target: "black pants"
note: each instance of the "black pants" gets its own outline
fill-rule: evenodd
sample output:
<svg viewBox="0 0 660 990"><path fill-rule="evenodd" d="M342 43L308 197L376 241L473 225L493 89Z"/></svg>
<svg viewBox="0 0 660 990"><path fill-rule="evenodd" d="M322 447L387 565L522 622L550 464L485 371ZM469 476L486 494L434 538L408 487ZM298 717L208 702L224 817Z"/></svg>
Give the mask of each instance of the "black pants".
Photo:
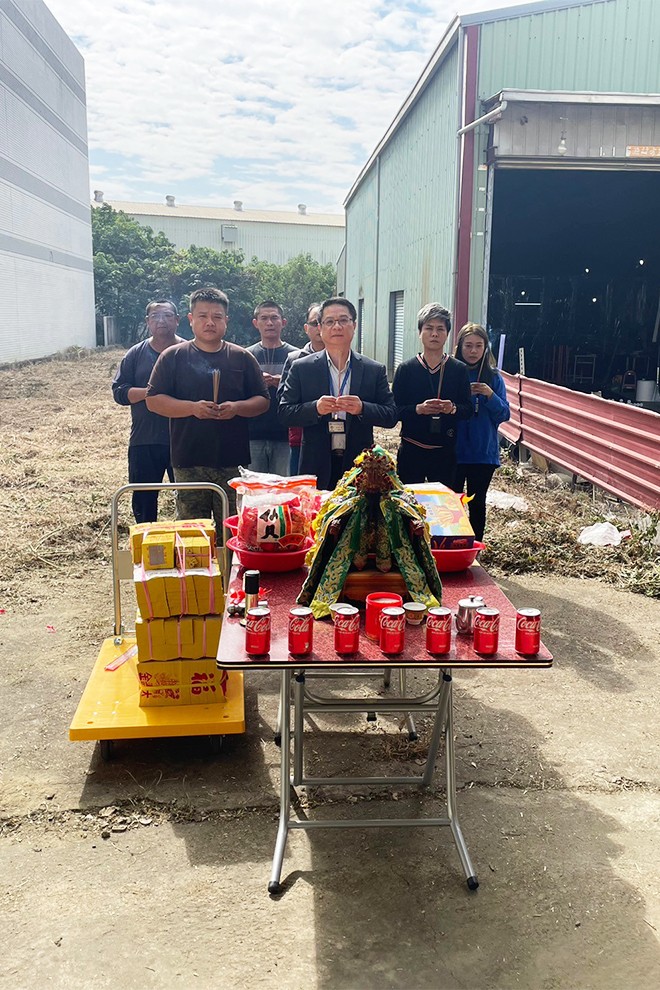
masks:
<svg viewBox="0 0 660 990"><path fill-rule="evenodd" d="M481 542L484 534L486 518L486 494L497 466L490 464L458 464L456 469L455 490L460 493L466 485L467 494L474 496L468 504L468 511L471 525L474 531L476 539Z"/></svg>
<svg viewBox="0 0 660 990"><path fill-rule="evenodd" d="M342 455L331 454L331 467L329 485L329 490L334 490L339 480L342 476L344 472L343 465L343 452Z"/></svg>
<svg viewBox="0 0 660 990"><path fill-rule="evenodd" d="M170 482L174 482L174 477L170 461L170 445L158 444L149 445L129 446L128 451L128 471L129 483L151 483L158 484L162 482L166 472ZM132 496L132 508L136 523L156 521L157 517L158 491L145 491L143 492L134 492Z"/></svg>
<svg viewBox="0 0 660 990"><path fill-rule="evenodd" d="M439 482L453 489L456 465L455 451L454 447L444 447L428 450L417 446L402 439L397 456L397 472L401 481L405 484L420 484L426 482Z"/></svg>

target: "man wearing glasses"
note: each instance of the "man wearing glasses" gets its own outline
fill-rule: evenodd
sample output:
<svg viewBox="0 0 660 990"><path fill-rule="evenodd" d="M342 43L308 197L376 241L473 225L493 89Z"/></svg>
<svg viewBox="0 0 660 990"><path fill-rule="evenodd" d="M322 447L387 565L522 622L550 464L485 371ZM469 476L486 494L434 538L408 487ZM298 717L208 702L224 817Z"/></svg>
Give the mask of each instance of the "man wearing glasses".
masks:
<svg viewBox="0 0 660 990"><path fill-rule="evenodd" d="M288 426L301 426L303 433L299 471L316 474L319 489L333 489L344 472L350 468L356 455L374 443L373 426L392 428L397 421L397 411L383 365L353 351L351 346L356 326L356 310L352 303L340 296L323 301L319 309L321 336L325 351L304 357L293 362L280 393L279 419Z"/></svg>
<svg viewBox="0 0 660 990"><path fill-rule="evenodd" d="M170 482L174 481L170 457L169 420L165 417L149 411L145 402L148 381L158 356L167 348L183 341L176 333L179 320L177 308L171 300L159 299L150 302L146 308L146 324L150 335L129 349L120 363L112 385L115 402L131 408L131 428L128 451L128 483L161 483L166 472ZM133 492L132 507L136 522L151 522L157 519L158 491Z"/></svg>

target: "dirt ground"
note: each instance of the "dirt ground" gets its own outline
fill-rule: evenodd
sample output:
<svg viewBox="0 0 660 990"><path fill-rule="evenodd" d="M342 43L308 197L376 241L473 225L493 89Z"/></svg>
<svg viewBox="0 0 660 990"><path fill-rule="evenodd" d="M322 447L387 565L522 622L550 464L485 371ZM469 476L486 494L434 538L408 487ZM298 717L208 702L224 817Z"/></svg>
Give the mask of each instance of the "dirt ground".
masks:
<svg viewBox="0 0 660 990"><path fill-rule="evenodd" d="M0 371L0 521L0 644L3 717L0 723L0 899L5 948L0 965L0 988L134 988L157 987L408 988L526 990L656 988L660 969L660 747L658 736L660 625L658 601L596 580L553 574L512 574L498 579L513 602L542 608L545 642L557 658L552 670L466 671L455 676L458 801L464 833L481 882L478 892L469 894L448 829L322 830L291 835L283 864L284 895L274 900L266 892L277 822L280 753L274 743L278 675L254 672L246 678L247 731L214 756L206 738L119 742L114 759L104 763L94 742L69 742L67 730L102 640L113 628L107 508L111 491L124 481L125 412L107 400L115 353L86 360ZM410 743L393 718L379 716L376 725L359 716L337 716L308 729L310 763L317 772L417 774L428 727L422 721L419 742ZM442 815L442 760L430 791L339 791L308 795L309 817ZM422 671L413 677L418 687L432 676ZM365 678L364 692L378 686Z"/></svg>

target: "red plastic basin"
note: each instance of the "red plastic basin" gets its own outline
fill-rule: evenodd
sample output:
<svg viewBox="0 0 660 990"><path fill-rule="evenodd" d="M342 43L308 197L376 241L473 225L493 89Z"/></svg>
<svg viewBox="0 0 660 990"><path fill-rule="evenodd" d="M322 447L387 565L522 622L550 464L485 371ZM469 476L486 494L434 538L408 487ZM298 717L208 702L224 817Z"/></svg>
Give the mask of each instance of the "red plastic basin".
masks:
<svg viewBox="0 0 660 990"><path fill-rule="evenodd" d="M244 567L270 573L291 571L303 567L306 554L313 542L311 538L307 540L303 549L291 552L275 552L253 551L241 547L235 536L226 541L226 545L237 557L240 564Z"/></svg>
<svg viewBox="0 0 660 990"><path fill-rule="evenodd" d="M224 526L229 530L235 538L238 530L238 515L233 515L225 518L224 522Z"/></svg>
<svg viewBox="0 0 660 990"><path fill-rule="evenodd" d="M439 573L460 571L468 568L475 560L478 552L485 549L485 544L475 540L472 548L450 549L432 549L432 553Z"/></svg>

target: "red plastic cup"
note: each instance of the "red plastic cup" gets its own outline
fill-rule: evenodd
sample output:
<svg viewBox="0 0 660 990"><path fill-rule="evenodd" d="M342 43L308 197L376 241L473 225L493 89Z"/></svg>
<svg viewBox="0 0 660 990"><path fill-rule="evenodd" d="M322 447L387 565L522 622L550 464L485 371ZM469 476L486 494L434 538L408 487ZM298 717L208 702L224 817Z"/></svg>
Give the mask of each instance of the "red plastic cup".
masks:
<svg viewBox="0 0 660 990"><path fill-rule="evenodd" d="M396 593L382 592L373 592L366 596L366 608L365 631L367 638L376 642L379 642L380 628L380 614L384 608L393 607L400 607L403 603L402 597Z"/></svg>

